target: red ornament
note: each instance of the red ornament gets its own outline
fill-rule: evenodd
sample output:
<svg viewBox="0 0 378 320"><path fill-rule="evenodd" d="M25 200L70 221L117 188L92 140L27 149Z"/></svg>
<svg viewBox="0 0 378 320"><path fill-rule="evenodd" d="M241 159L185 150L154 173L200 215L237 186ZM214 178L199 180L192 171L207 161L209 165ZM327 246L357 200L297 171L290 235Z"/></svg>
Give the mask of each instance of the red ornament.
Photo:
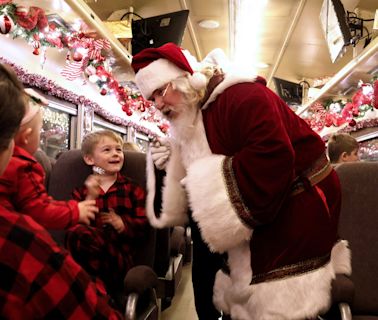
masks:
<svg viewBox="0 0 378 320"><path fill-rule="evenodd" d="M0 18L0 30L1 34L7 34L12 31L14 27L14 23L12 19L9 16L5 15L1 15Z"/></svg>
<svg viewBox="0 0 378 320"><path fill-rule="evenodd" d="M331 127L333 124L333 116L330 114L326 114L325 118L325 122L324 122L326 127Z"/></svg>
<svg viewBox="0 0 378 320"><path fill-rule="evenodd" d="M131 116L133 114L132 110L131 110L129 105L128 104L124 104L122 105L122 109L126 114L127 116Z"/></svg>
<svg viewBox="0 0 378 320"><path fill-rule="evenodd" d="M107 90L104 88L102 88L100 92L100 94L104 96L105 95L107 94Z"/></svg>
<svg viewBox="0 0 378 320"><path fill-rule="evenodd" d="M84 56L80 53L81 52L75 51L72 56L72 59L77 62L78 62L82 61L83 57Z"/></svg>
<svg viewBox="0 0 378 320"><path fill-rule="evenodd" d="M39 55L40 43L40 41L36 40L35 39L32 43L33 49L34 47L33 54L35 55Z"/></svg>
<svg viewBox="0 0 378 320"><path fill-rule="evenodd" d="M349 126L353 127L357 125L357 122L353 119L349 122Z"/></svg>
<svg viewBox="0 0 378 320"><path fill-rule="evenodd" d="M167 123L162 123L158 125L158 127L161 131L163 133L167 133L169 129L169 124Z"/></svg>

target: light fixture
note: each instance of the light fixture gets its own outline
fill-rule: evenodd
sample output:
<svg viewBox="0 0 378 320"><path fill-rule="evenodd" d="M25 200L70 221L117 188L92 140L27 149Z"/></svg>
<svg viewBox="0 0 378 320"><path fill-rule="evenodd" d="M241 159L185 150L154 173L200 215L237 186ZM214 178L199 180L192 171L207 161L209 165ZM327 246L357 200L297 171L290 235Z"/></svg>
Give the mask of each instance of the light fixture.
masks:
<svg viewBox="0 0 378 320"><path fill-rule="evenodd" d="M219 22L215 20L210 20L206 19L198 22L198 24L201 28L208 29L214 29L218 28L220 24Z"/></svg>
<svg viewBox="0 0 378 320"><path fill-rule="evenodd" d="M374 21L373 28L374 30L378 30L378 9L376 9Z"/></svg>
<svg viewBox="0 0 378 320"><path fill-rule="evenodd" d="M260 40L264 13L267 2L267 0L256 0L252 1L248 0L230 0L230 24L231 28L230 35L230 51L232 60L250 67L256 71L258 62L258 53L260 46Z"/></svg>
<svg viewBox="0 0 378 320"><path fill-rule="evenodd" d="M266 63L262 62L256 62L255 65L256 68L261 69L265 69L269 67L270 67L270 65Z"/></svg>

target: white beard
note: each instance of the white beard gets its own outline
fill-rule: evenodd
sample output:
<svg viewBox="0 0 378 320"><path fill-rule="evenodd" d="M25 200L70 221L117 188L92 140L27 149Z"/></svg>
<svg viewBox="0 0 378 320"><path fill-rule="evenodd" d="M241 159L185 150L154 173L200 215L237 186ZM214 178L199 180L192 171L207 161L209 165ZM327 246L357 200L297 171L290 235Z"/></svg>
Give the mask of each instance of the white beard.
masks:
<svg viewBox="0 0 378 320"><path fill-rule="evenodd" d="M197 159L202 158L211 154L203 124L202 114L197 105L190 105L183 103L176 106L176 110L179 110L179 114L174 118L170 120L171 126L172 137L175 143L179 146L182 159L185 168L186 168Z"/></svg>

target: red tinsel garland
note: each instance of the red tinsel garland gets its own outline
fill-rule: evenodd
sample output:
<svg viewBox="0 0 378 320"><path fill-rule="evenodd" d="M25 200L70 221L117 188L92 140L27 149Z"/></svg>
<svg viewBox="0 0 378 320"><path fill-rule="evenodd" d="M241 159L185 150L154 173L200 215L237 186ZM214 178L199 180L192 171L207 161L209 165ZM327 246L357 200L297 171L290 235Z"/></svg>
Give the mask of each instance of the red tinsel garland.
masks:
<svg viewBox="0 0 378 320"><path fill-rule="evenodd" d="M29 8L15 4L12 0L0 0L1 10L5 8L11 22L18 28L10 28L4 32L13 34L14 37L23 37L33 46L33 54L40 55L40 48L44 49L46 45L60 49L64 47L70 50L67 55L67 65L61 73L66 79L73 80L82 76L86 78L91 75L86 71L92 66L94 69L94 75L98 76L95 81L90 81L98 86L100 95L105 95L113 93L126 115L131 116L135 111L142 113L142 117L146 120L155 123L158 127L162 127L165 133L167 125L161 126L160 124L163 120L156 116L151 116L147 110L152 107L151 102L144 100L142 96L136 92L132 92L127 88L119 84L111 72L110 64L105 55L111 48L108 40L100 39L95 40L92 36L81 31L77 32L72 32L68 30L61 30L54 23L48 23L48 20L43 9L33 6Z"/></svg>
<svg viewBox="0 0 378 320"><path fill-rule="evenodd" d="M0 56L0 62L10 65L14 70L20 80L27 85L39 88L50 95L72 103L76 105L82 104L94 110L95 113L115 124L126 126L130 126L147 135L156 136L156 133L143 126L133 122L113 115L99 105L99 104L88 99L84 96L76 94L58 85L53 81L46 78L40 75L28 73L25 69L6 59ZM157 123L158 128L165 123Z"/></svg>

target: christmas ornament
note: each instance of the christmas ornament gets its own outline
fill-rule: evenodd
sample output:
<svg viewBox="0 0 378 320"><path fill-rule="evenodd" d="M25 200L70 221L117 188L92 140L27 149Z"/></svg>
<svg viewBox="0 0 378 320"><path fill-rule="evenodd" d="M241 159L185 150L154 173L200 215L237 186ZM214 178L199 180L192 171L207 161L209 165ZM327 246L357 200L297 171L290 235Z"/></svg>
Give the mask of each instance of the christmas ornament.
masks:
<svg viewBox="0 0 378 320"><path fill-rule="evenodd" d="M349 122L349 126L353 127L357 125L357 122L353 119Z"/></svg>
<svg viewBox="0 0 378 320"><path fill-rule="evenodd" d="M0 15L0 30L1 34L7 34L12 31L14 27L14 23L13 21L9 16L4 14L5 15Z"/></svg>
<svg viewBox="0 0 378 320"><path fill-rule="evenodd" d="M40 41L34 40L33 42L32 40L32 45L34 49L33 52L34 55L39 55L40 51L39 53L40 45Z"/></svg>
<svg viewBox="0 0 378 320"><path fill-rule="evenodd" d="M34 49L33 54L35 55L39 55L39 50L41 45L40 43L40 39L38 34L34 34L33 37L34 40L32 41L32 45Z"/></svg>
<svg viewBox="0 0 378 320"><path fill-rule="evenodd" d="M76 51L75 51L72 56L72 59L77 62L80 62L83 58L83 56L80 52Z"/></svg>

